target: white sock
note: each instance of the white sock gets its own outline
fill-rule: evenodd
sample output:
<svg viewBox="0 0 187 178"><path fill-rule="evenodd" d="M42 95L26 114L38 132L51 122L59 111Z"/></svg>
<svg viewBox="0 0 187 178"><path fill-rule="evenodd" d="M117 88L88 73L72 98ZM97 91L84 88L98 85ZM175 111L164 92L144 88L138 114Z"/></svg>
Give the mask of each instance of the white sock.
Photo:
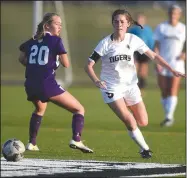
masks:
<svg viewBox="0 0 187 178"><path fill-rule="evenodd" d="M167 111L168 113L168 97L166 98L162 98L161 101L162 104L164 109L165 115L166 116Z"/></svg>
<svg viewBox="0 0 187 178"><path fill-rule="evenodd" d="M129 131L128 132L131 138L139 145L141 149L145 150L149 150L149 146L147 145L141 132L138 127L134 130L132 131L127 130Z"/></svg>
<svg viewBox="0 0 187 178"><path fill-rule="evenodd" d="M167 98L168 102L168 109L166 114L166 118L170 119L171 121L173 119L174 113L177 105L178 99L178 97L176 96L170 96Z"/></svg>

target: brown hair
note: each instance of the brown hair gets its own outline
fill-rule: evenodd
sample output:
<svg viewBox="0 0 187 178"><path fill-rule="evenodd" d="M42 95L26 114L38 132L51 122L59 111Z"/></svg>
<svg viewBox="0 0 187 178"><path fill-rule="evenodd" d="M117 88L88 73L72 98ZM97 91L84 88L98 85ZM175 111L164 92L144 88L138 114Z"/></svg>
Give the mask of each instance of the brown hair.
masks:
<svg viewBox="0 0 187 178"><path fill-rule="evenodd" d="M115 16L120 15L125 15L127 19L130 24L130 25L134 24L141 27L142 30L143 28L144 27L137 22L138 21L133 20L133 19L128 11L127 11L123 9L118 9L114 11L112 15L112 23L113 21Z"/></svg>
<svg viewBox="0 0 187 178"><path fill-rule="evenodd" d="M46 24L50 24L52 21L52 17L55 16L60 16L58 14L54 13L48 13L44 15L43 19L38 25L36 33L33 38L34 40L38 40L43 38L45 34L44 27Z"/></svg>

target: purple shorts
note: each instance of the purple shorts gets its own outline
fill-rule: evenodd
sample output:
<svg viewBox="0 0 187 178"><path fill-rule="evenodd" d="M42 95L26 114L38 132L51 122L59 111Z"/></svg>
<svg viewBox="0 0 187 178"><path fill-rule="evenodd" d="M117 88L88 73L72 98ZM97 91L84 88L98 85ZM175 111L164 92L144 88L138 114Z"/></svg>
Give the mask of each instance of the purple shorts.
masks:
<svg viewBox="0 0 187 178"><path fill-rule="evenodd" d="M27 100L30 101L39 100L43 102L48 102L50 97L56 96L61 94L65 92L65 89L63 88L58 84L57 84L56 80L52 79L46 81L41 84L42 83L38 83L31 81L27 81L26 79L25 85L25 89L27 96Z"/></svg>

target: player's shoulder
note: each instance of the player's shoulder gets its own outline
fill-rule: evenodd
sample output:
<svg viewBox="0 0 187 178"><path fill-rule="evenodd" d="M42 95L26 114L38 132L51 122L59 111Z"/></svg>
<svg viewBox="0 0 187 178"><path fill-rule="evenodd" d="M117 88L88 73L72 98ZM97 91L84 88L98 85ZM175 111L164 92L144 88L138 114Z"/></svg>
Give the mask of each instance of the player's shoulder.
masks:
<svg viewBox="0 0 187 178"><path fill-rule="evenodd" d="M30 38L28 39L22 43L27 44L28 44L32 42L33 41L35 40L32 38Z"/></svg>
<svg viewBox="0 0 187 178"><path fill-rule="evenodd" d="M125 41L130 44L135 45L141 43L142 43L143 40L141 38L134 34L128 33L126 33L125 36Z"/></svg>
<svg viewBox="0 0 187 178"><path fill-rule="evenodd" d="M45 37L50 39L54 41L61 41L63 39L59 36L57 36L51 35L47 33Z"/></svg>
<svg viewBox="0 0 187 178"><path fill-rule="evenodd" d="M20 44L19 48L22 52L26 52L28 48L28 47L32 45L34 40L33 38L29 38L29 39L25 41Z"/></svg>
<svg viewBox="0 0 187 178"><path fill-rule="evenodd" d="M166 21L159 23L157 26L157 28L161 28L164 27L169 26L169 25L168 21Z"/></svg>
<svg viewBox="0 0 187 178"><path fill-rule="evenodd" d="M107 43L111 40L112 36L112 34L108 35L101 39L100 42L105 44L106 43Z"/></svg>
<svg viewBox="0 0 187 178"><path fill-rule="evenodd" d="M126 41L127 40L132 39L136 39L134 40L139 39L140 39L137 35L133 34L128 32L128 33L125 34Z"/></svg>
<svg viewBox="0 0 187 178"><path fill-rule="evenodd" d="M185 29L186 27L186 25L184 23L180 22L178 23L180 24L178 24L180 28L181 28Z"/></svg>
<svg viewBox="0 0 187 178"><path fill-rule="evenodd" d="M27 46L33 42L35 40L32 38L31 38L27 39L27 40L22 42L20 45L21 46Z"/></svg>
<svg viewBox="0 0 187 178"><path fill-rule="evenodd" d="M146 24L144 27L146 30L152 30L152 27Z"/></svg>
<svg viewBox="0 0 187 178"><path fill-rule="evenodd" d="M140 30L137 28L138 27L134 25L132 26L128 29L128 33L129 32L136 30Z"/></svg>

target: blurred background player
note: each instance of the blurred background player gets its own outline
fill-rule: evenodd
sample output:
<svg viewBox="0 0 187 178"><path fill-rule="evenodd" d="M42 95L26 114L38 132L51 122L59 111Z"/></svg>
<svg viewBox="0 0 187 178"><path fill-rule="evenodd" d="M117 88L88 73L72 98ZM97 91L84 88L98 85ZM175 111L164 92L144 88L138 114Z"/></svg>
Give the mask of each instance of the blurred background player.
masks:
<svg viewBox="0 0 187 178"><path fill-rule="evenodd" d="M180 20L181 15L182 11L181 7L177 5L173 5L169 8L168 13L168 20L162 23L157 26L154 33L155 43L155 52L159 53L174 69L183 73L185 73L185 55L186 57L184 46L185 48L185 24L181 23ZM173 124L174 120L174 114L177 104L178 101L178 97L177 97L181 81L181 77L177 77L173 75L170 71L164 68L159 65L156 65L157 74L158 80L158 84L160 88L162 98L161 100L165 113L165 118L163 122L161 122L161 126L170 126Z"/></svg>
<svg viewBox="0 0 187 178"><path fill-rule="evenodd" d="M136 15L136 19L138 23L142 26L143 26L143 28L142 30L140 26L137 26L135 25L130 28L129 28L128 32L133 34L137 36L143 40L148 47L152 50L153 50L154 44L153 36L153 32L150 26L145 23L147 23L147 19L144 13L137 13ZM148 67L149 57L144 54L141 55L139 52L135 51L134 55L136 68L137 68L138 81L138 85L142 92L143 95L144 93L144 88L146 87L147 83L146 78L147 80L148 72Z"/></svg>
<svg viewBox="0 0 187 178"><path fill-rule="evenodd" d="M74 98L71 94L59 85L57 83L55 79L55 70L58 68L60 59L60 61L63 66L67 68L70 64L68 58L67 53L62 42L61 38L59 37L61 29L61 19L58 14L54 13L47 13L43 18L42 22L38 26L37 31L35 36L24 43L20 45L20 55L19 59L20 63L26 67L25 76L26 77L25 84L25 89L27 96L27 100L33 102L35 109L30 120L29 135L29 142L26 146L26 150L36 151L40 150L36 144L36 140L37 134L39 130L42 119L47 107L47 102L49 101L73 113L72 122L72 139L69 144L70 148L78 149L86 153L92 153L93 151L84 145L81 141L81 135L84 125L84 107L80 104L78 100ZM59 55L59 60L57 59Z"/></svg>
<svg viewBox="0 0 187 178"><path fill-rule="evenodd" d="M140 90L137 84L138 81L136 72L136 68L134 62L134 51L138 51L142 54L145 54L151 59L165 67L169 70L176 76L185 76L182 74L172 69L164 59L159 55L154 52L148 48L146 44L140 38L135 35L128 33L126 33L131 24L141 25L134 21L128 11L121 9L119 9L113 12L112 17L113 33L107 36L99 42L97 46L94 50L92 54L89 58L87 63L85 67L85 70L90 78L98 88L100 88L104 101L116 115L125 124L128 131L129 135L141 149L140 152L142 158L149 158L152 156L152 152L149 147L145 141L143 136L138 126L147 126L148 122L148 117L146 109L144 103L142 99ZM100 80L97 76L93 68L95 64L101 57L102 64Z"/></svg>

